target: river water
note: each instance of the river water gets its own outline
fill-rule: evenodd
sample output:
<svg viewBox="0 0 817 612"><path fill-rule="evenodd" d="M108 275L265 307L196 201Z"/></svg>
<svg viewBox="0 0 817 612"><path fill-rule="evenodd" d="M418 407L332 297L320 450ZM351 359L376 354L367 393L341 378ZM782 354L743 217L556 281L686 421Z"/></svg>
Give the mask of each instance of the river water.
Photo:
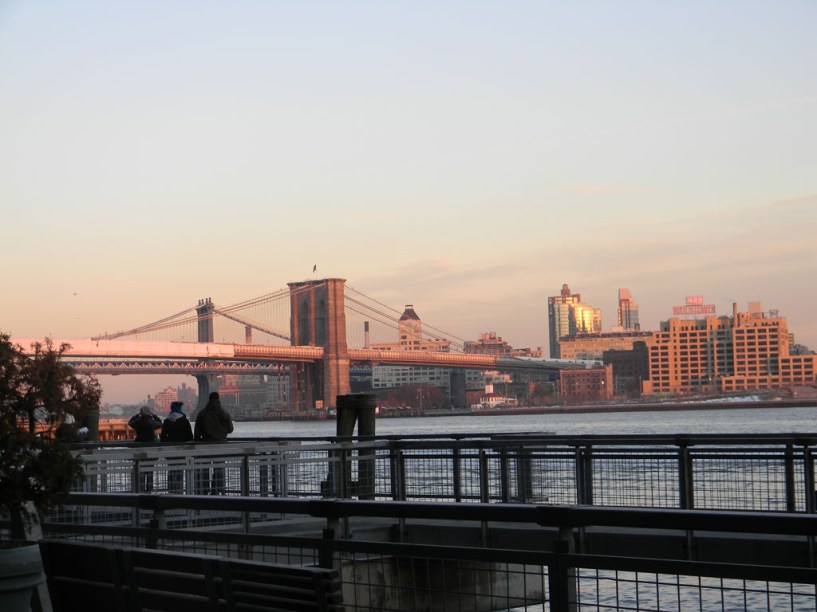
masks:
<svg viewBox="0 0 817 612"><path fill-rule="evenodd" d="M376 422L376 435L475 434L542 433L561 435L601 435L624 434L634 435L676 434L805 433L817 433L817 407L793 408L776 408L697 410L634 412L491 416L483 415L394 418L379 418ZM289 421L235 422L235 437L327 437L336 435L336 420L320 421Z"/></svg>

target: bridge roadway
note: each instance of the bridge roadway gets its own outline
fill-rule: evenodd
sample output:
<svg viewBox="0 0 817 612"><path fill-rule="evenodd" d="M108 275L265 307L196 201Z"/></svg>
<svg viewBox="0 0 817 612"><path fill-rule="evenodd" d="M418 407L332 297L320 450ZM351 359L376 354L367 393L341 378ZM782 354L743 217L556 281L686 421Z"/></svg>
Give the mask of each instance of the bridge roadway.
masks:
<svg viewBox="0 0 817 612"><path fill-rule="evenodd" d="M214 343L155 341L132 341L77 339L53 339L54 347L64 343L71 345L64 353L65 361L72 364L81 374L250 374L278 372L282 364L299 363L319 363L324 357L324 348L313 346L278 346ZM590 362L492 356L488 355L419 351L397 351L366 349L348 349L349 362L377 365L403 365L454 368L516 370L551 372L561 369L583 367ZM42 340L11 338L30 354L32 345Z"/></svg>

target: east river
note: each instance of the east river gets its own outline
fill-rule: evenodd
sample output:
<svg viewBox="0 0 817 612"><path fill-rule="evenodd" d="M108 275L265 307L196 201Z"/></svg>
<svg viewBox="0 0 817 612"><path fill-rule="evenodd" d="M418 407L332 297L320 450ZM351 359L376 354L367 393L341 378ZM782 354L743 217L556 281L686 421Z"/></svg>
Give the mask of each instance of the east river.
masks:
<svg viewBox="0 0 817 612"><path fill-rule="evenodd" d="M817 432L817 407L795 408L776 408L699 410L599 413L575 413L495 416L449 416L394 418L378 418L376 422L376 435L387 435L537 433L561 435L662 434L807 433ZM235 422L235 437L327 437L336 435L336 420L318 421L289 421Z"/></svg>

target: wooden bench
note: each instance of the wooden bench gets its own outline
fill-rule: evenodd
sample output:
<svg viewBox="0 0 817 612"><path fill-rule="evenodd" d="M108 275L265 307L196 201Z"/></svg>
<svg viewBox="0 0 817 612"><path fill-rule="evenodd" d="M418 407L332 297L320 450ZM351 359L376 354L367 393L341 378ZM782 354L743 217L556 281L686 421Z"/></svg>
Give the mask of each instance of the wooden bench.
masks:
<svg viewBox="0 0 817 612"><path fill-rule="evenodd" d="M220 557L144 549L122 548L58 540L43 540L40 545L54 612L71 612L75 610L109 612L137 612L148 610L161 612L258 611L318 611L341 612L343 608L339 576L337 570L246 561Z"/></svg>

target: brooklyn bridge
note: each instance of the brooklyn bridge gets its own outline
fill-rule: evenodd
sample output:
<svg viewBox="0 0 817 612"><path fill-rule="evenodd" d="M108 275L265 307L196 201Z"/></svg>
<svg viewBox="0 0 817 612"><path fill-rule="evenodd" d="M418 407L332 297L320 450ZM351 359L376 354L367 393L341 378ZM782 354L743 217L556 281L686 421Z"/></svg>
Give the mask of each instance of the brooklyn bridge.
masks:
<svg viewBox="0 0 817 612"><path fill-rule="evenodd" d="M200 404L207 397L218 375L278 374L288 377L291 412L305 414L319 407L333 408L336 396L350 393L350 365L394 365L450 368L456 385L466 369L495 370L505 372L527 371L545 376L578 364L546 359L466 353L464 340L425 323L417 330L427 345L444 347L437 350L412 350L409 344L396 349L401 311L381 303L348 286L343 278L328 278L288 283L287 288L228 306L220 306L210 298L200 299L195 306L153 322L115 333L104 333L85 339L53 339L55 345L64 342L70 345L64 356L81 374L181 374L195 376ZM14 338L28 351L36 340Z"/></svg>

